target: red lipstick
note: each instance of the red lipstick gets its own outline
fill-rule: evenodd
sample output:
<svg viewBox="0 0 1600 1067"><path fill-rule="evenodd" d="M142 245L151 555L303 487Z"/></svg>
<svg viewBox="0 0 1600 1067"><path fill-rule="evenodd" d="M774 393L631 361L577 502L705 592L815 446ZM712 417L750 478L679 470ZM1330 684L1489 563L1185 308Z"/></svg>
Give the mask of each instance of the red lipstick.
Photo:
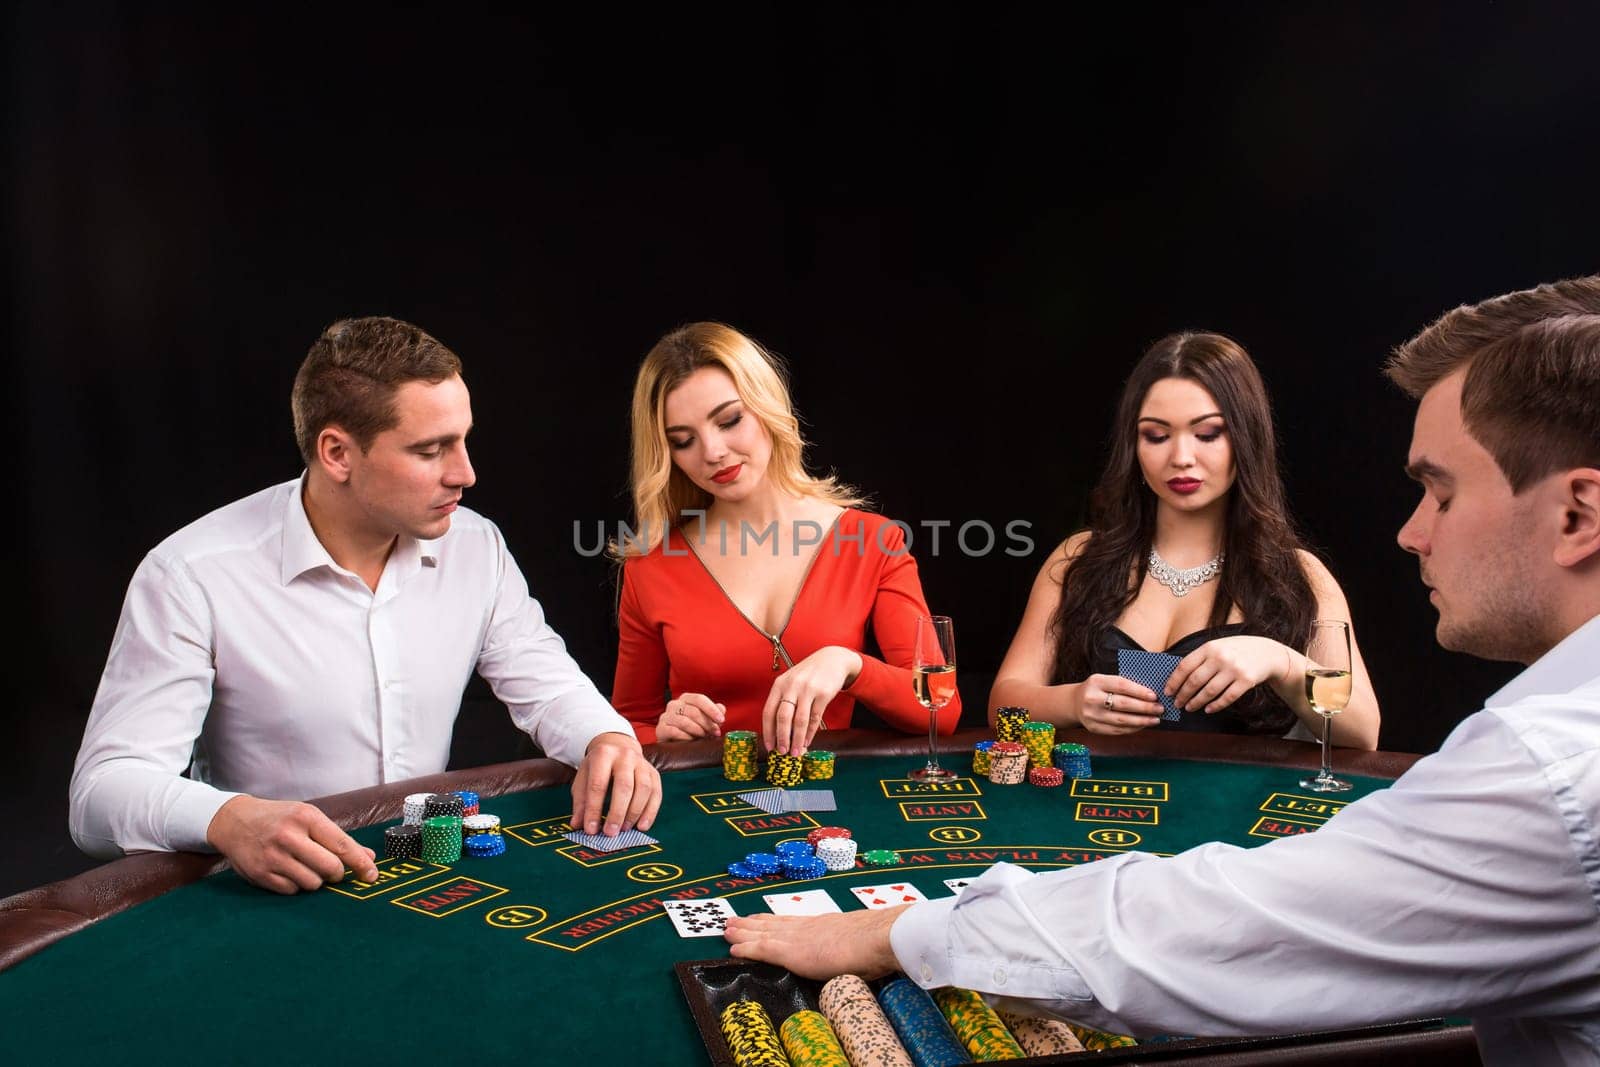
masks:
<svg viewBox="0 0 1600 1067"><path fill-rule="evenodd" d="M736 479L742 470L742 464L735 465L721 469L711 476L711 480L719 484L726 484Z"/></svg>
<svg viewBox="0 0 1600 1067"><path fill-rule="evenodd" d="M1173 492L1186 495L1196 492L1204 483L1199 479L1181 477L1170 479L1166 483Z"/></svg>

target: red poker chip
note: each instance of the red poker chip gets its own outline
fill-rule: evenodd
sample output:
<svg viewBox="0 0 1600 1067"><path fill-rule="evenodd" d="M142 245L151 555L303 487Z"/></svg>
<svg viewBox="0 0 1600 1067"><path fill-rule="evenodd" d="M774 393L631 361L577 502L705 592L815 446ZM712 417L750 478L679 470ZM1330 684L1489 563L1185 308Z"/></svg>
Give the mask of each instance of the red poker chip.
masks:
<svg viewBox="0 0 1600 1067"><path fill-rule="evenodd" d="M819 827L809 832L806 839L813 847L821 840L833 838L840 838L847 839L852 838L852 832L846 828L834 826L828 827Z"/></svg>
<svg viewBox="0 0 1600 1067"><path fill-rule="evenodd" d="M1060 768L1050 767L1037 767L1029 770L1028 777L1029 782L1037 786L1060 786L1064 780L1064 773Z"/></svg>
<svg viewBox="0 0 1600 1067"><path fill-rule="evenodd" d="M991 757L997 755L1006 756L1027 755L1027 747L1019 742L997 741L990 750Z"/></svg>

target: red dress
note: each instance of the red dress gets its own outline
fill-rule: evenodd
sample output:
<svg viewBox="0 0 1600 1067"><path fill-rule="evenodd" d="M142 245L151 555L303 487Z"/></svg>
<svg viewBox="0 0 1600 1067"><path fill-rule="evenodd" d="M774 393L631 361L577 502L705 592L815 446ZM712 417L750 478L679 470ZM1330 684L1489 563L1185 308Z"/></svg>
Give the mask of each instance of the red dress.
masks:
<svg viewBox="0 0 1600 1067"><path fill-rule="evenodd" d="M676 529L665 544L625 562L619 609L619 651L611 701L645 744L656 740L656 722L670 697L694 691L726 706L724 730L761 730L761 713L776 677L822 647L839 645L862 653L862 671L825 709L824 728L847 729L855 701L860 700L887 724L913 734L927 731L929 711L914 699L911 674L916 617L928 613L915 562L905 547L904 530L880 516L847 508L818 546L784 630L775 636L764 633L738 609ZM939 714L938 732L953 733L961 712L959 693ZM862 652L869 622L884 660Z"/></svg>

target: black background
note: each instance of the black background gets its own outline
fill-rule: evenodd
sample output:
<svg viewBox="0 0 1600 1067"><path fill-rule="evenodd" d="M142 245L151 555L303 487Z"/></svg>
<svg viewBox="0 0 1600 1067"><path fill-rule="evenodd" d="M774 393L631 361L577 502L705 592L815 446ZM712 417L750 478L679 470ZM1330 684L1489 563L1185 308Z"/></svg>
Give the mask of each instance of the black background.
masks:
<svg viewBox="0 0 1600 1067"><path fill-rule="evenodd" d="M663 330L711 317L737 325L787 357L817 464L870 491L880 511L909 522L1029 521L1036 549L1024 559L916 545L930 604L957 617L966 700L978 714L1043 554L1080 521L1119 383L1146 343L1174 328L1215 328L1247 345L1272 389L1296 515L1343 583L1384 709L1382 748L1427 752L1512 669L1438 651L1414 562L1392 542L1416 495L1401 473L1412 406L1378 375L1386 351L1454 304L1596 268L1596 12L1590 7L1466 4L1408 7L1188 5L1180 11L986 6L636 12L615 5L507 16L436 9L218 11L141 5L22 6L11 13L7 111L13 448L20 454L11 677L0 766L9 812L0 894L88 867L65 835L65 787L129 575L151 545L200 514L299 471L286 402L294 371L314 336L336 317L382 312L419 323L462 355L473 392L478 483L466 503L498 521L553 622L605 691L615 658L609 565L574 551L573 525L626 520L627 403L636 362ZM516 756L520 744L503 713L474 698L462 716L456 764Z"/></svg>

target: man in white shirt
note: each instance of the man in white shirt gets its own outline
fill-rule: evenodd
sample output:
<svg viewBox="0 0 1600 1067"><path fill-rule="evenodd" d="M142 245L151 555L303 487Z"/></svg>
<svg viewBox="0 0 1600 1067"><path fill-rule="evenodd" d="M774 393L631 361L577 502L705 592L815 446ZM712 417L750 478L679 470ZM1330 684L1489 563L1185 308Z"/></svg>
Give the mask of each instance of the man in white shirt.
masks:
<svg viewBox="0 0 1600 1067"><path fill-rule="evenodd" d="M145 850L218 850L246 880L286 894L339 880L347 867L365 880L376 876L373 856L304 799L444 770L463 688L476 669L545 754L574 766L572 825L592 832L650 827L660 805L661 783L629 727L588 680L549 626L494 523L458 505L475 478L465 445L473 416L458 357L424 331L392 318L363 318L334 323L311 348L296 377L292 398L295 432L307 469L302 476L223 507L175 533L147 555L131 582L71 781L69 827L80 848L98 858Z"/></svg>
<svg viewBox="0 0 1600 1067"><path fill-rule="evenodd" d="M1387 373L1419 403L1407 468L1425 492L1398 541L1418 557L1444 648L1531 665L1392 787L1351 804L1316 833L1247 850L1215 842L1166 859L1136 853L1046 875L999 864L955 897L898 909L799 919L755 915L728 923L733 955L773 961L810 977L902 970L922 986L964 985L1023 1009L1127 1033L1263 1034L1462 1013L1472 1017L1483 1058L1488 1063L1600 1063L1600 276L1555 283L1452 310L1395 352Z"/></svg>

